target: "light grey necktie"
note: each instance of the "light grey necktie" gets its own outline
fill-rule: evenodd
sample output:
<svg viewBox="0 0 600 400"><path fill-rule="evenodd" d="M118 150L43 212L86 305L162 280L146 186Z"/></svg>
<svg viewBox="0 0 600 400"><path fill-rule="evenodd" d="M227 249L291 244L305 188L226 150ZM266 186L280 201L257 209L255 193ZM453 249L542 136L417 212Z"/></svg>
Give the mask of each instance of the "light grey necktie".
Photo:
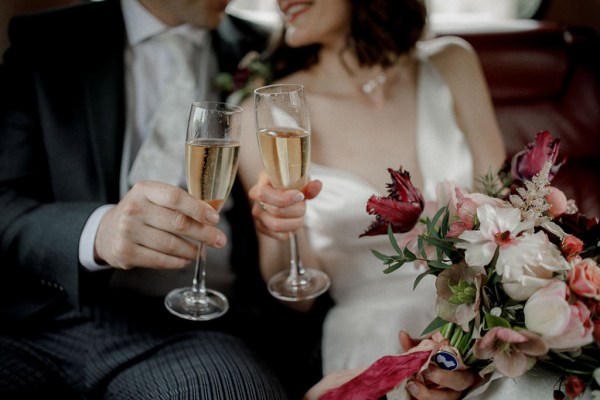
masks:
<svg viewBox="0 0 600 400"><path fill-rule="evenodd" d="M191 65L192 53L194 49L190 40L176 33L168 32L160 35L157 39L163 41L166 47L172 52L176 65L171 76L167 81L162 99L154 118L153 130L142 144L130 169L128 179L130 186L143 179L156 180L176 185L180 184L183 176L184 164L184 144L186 135L187 121L191 104L195 99L197 79Z"/></svg>

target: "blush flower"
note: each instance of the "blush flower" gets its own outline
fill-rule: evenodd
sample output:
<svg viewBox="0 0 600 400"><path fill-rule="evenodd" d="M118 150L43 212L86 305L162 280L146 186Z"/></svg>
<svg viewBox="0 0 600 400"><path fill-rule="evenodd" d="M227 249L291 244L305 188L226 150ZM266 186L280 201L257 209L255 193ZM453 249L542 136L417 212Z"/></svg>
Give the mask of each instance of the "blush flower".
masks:
<svg viewBox="0 0 600 400"><path fill-rule="evenodd" d="M409 171L397 170L388 169L393 181L387 185L388 189L388 196L384 197L371 196L367 203L367 212L371 215L376 215L376 219L367 230L359 236L373 236L387 233L388 225L392 226L393 232L398 233L408 232L415 226L424 209L424 200L420 191L411 183Z"/></svg>
<svg viewBox="0 0 600 400"><path fill-rule="evenodd" d="M528 330L541 334L551 349L558 351L573 351L593 342L593 327L590 310L579 300L571 299L569 289L563 281L554 280L529 298L524 307L525 326Z"/></svg>
<svg viewBox="0 0 600 400"><path fill-rule="evenodd" d="M575 236L568 233L564 238L561 243L561 251L567 260L568 261L572 261L583 249L584 242Z"/></svg>
<svg viewBox="0 0 600 400"><path fill-rule="evenodd" d="M525 149L518 153L512 158L511 167L511 174L514 179L530 181L535 175L541 171L547 160L552 160L552 167L550 171L549 178L551 180L565 161L565 159L559 162L556 161L558 157L560 139L554 139L548 131L541 131L536 134L535 142L529 143Z"/></svg>
<svg viewBox="0 0 600 400"><path fill-rule="evenodd" d="M568 281L570 289L579 296L591 298L596 300L600 300L600 268L594 260L587 258L578 261L568 275Z"/></svg>
<svg viewBox="0 0 600 400"><path fill-rule="evenodd" d="M548 283L555 273L569 269L569 265L563 257L557 247L552 244L544 233L526 234L533 226L532 219L521 223L519 210L510 208L500 208L484 205L477 209L478 218L480 222L479 230L466 231L458 237L465 242L457 243L455 247L466 249L465 258L468 265L483 267L490 263L497 249L498 253L495 268L497 273L501 278L503 288L509 297L515 300L526 300L538 289Z"/></svg>
<svg viewBox="0 0 600 400"><path fill-rule="evenodd" d="M512 329L503 327L494 327L487 332L483 337L476 340L473 350L475 357L483 360L492 359L496 369L505 376L511 378L515 378L521 376L534 366L536 362L536 357L546 354L548 350L547 344L536 334L526 330L522 330L516 331Z"/></svg>
<svg viewBox="0 0 600 400"><path fill-rule="evenodd" d="M550 207L546 212L553 218L557 218L563 214L568 210L568 201L566 195L559 189L553 186L547 186L548 193L544 196Z"/></svg>
<svg viewBox="0 0 600 400"><path fill-rule="evenodd" d="M442 207L447 206L450 214L450 226L446 237L457 237L466 230L471 230L475 226L477 209L484 204L488 204L497 207L501 207L506 204L503 200L485 195L480 193L465 193L458 187L448 181L438 184L437 189L438 207Z"/></svg>
<svg viewBox="0 0 600 400"><path fill-rule="evenodd" d="M558 248L552 244L545 233L540 231L534 234L524 235L516 246L506 248L501 254L496 265L496 271L501 277L502 286L507 295L515 300L527 300L535 292L550 282L556 274L569 270L570 266Z"/></svg>

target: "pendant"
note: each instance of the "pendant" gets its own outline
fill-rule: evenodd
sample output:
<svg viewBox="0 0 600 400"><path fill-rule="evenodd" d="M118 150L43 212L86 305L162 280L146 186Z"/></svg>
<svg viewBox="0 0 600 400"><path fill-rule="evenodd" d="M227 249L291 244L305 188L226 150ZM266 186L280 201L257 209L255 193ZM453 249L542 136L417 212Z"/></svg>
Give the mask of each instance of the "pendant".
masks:
<svg viewBox="0 0 600 400"><path fill-rule="evenodd" d="M384 74L380 74L363 84L362 89L365 94L370 94L379 86L384 85L387 80L386 76Z"/></svg>

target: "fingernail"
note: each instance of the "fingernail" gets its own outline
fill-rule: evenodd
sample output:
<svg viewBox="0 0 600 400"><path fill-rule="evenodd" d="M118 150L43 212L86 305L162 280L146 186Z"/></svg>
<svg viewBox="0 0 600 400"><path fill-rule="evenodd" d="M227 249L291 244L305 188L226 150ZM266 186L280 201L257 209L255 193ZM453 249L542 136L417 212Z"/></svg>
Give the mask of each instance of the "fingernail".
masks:
<svg viewBox="0 0 600 400"><path fill-rule="evenodd" d="M221 248L225 246L226 242L226 237L222 234L219 233L215 238L215 242L214 243L216 247Z"/></svg>
<svg viewBox="0 0 600 400"><path fill-rule="evenodd" d="M209 211L207 214L207 218L208 222L215 224L219 222L219 214L215 211Z"/></svg>
<svg viewBox="0 0 600 400"><path fill-rule="evenodd" d="M293 200L296 202L298 202L303 201L305 197L303 193L301 192L299 192L293 196Z"/></svg>
<svg viewBox="0 0 600 400"><path fill-rule="evenodd" d="M412 382L408 382L406 385L406 389L412 396L416 396L419 392L419 388L416 384Z"/></svg>
<svg viewBox="0 0 600 400"><path fill-rule="evenodd" d="M423 379L428 380L430 380L431 375L431 371L430 370L426 370L422 372L422 375Z"/></svg>

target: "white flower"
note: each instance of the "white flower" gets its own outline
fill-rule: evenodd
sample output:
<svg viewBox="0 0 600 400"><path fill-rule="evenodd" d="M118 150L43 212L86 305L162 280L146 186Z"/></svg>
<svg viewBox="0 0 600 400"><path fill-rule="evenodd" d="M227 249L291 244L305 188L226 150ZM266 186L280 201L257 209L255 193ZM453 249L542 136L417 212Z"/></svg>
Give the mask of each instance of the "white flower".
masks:
<svg viewBox="0 0 600 400"><path fill-rule="evenodd" d="M565 259L558 248L548 240L546 234L540 231L533 235L529 234L522 237L517 245L501 250L496 266L496 271L501 277L504 291L514 300L526 300L536 291L547 284L554 278L555 274L570 269L570 265Z"/></svg>
<svg viewBox="0 0 600 400"><path fill-rule="evenodd" d="M570 299L568 286L565 282L558 280L553 280L529 298L524 307L525 326L530 331L540 334L551 349L558 351L578 351L581 347L593 342L593 325L590 320L591 312L583 302Z"/></svg>
<svg viewBox="0 0 600 400"><path fill-rule="evenodd" d="M533 221L520 222L520 210L512 208L499 208L484 204L477 209L477 216L480 223L479 230L472 230L464 232L458 237L466 241L457 243L455 247L466 249L465 256L465 260L469 266L485 266L490 263L492 259L497 247L500 246L500 252L509 247L514 245L518 240L517 235L526 230L533 228Z"/></svg>
<svg viewBox="0 0 600 400"><path fill-rule="evenodd" d="M474 266L484 266L490 263L496 250L500 251L495 266L497 274L501 276L503 287L508 296L515 300L526 300L538 289L546 285L556 272L568 270L570 266L555 245L551 243L543 232L532 234L528 232L533 226L533 219L521 223L519 210L511 208L496 208L488 205L484 205L478 208L477 213L481 229L473 231L466 231L458 238L465 239L464 243L458 243L457 247L466 249L465 258L467 264Z"/></svg>

